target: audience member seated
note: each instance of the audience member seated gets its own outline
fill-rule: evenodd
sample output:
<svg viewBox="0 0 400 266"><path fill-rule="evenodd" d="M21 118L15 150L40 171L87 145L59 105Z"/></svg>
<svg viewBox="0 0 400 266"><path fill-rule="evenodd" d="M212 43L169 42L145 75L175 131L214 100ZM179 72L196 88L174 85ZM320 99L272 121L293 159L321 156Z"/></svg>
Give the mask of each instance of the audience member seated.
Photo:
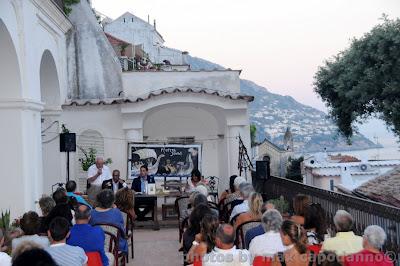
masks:
<svg viewBox="0 0 400 266"><path fill-rule="evenodd" d="M134 194L132 190L126 187L125 188L118 190L118 191L115 196L115 204L119 210L127 213L131 216L132 220L136 218L136 215L134 207Z"/></svg>
<svg viewBox="0 0 400 266"><path fill-rule="evenodd" d="M82 196L75 193L76 191L77 185L75 181L71 180L67 182L66 185L67 196L71 198L73 198L79 203L77 204L82 204L87 206L91 208L93 207L82 197Z"/></svg>
<svg viewBox="0 0 400 266"><path fill-rule="evenodd" d="M124 180L120 178L120 171L116 169L112 171L112 178L107 180L104 180L102 184L102 189L111 189L116 195L117 191L123 188L127 188L128 187Z"/></svg>
<svg viewBox="0 0 400 266"><path fill-rule="evenodd" d="M41 234L46 234L47 236L47 230L45 224L46 218L54 207L55 207L56 204L54 200L50 197L46 195L43 195L39 200L39 206L41 210L42 214L42 215L40 218L40 227L38 233Z"/></svg>
<svg viewBox="0 0 400 266"><path fill-rule="evenodd" d="M272 262L273 266L287 265L288 266L307 266L309 263L309 258L307 252L307 240L306 235L304 231L300 225L292 221L288 220L283 222L280 233L281 235L282 242L286 249L284 252L279 252L277 256L275 256Z"/></svg>
<svg viewBox="0 0 400 266"><path fill-rule="evenodd" d="M23 253L29 250L36 249L42 249L44 248L40 245L34 242L30 241L25 241L18 245L18 246L14 251L13 249L12 256L12 262L15 261L16 258Z"/></svg>
<svg viewBox="0 0 400 266"><path fill-rule="evenodd" d="M279 252L285 251L285 248L282 242L280 231L283 221L281 214L276 209L272 209L266 211L263 215L261 220L265 233L255 237L250 243L249 251L253 258L257 256L268 257L272 257Z"/></svg>
<svg viewBox="0 0 400 266"><path fill-rule="evenodd" d="M199 233L195 236L195 240L193 241L191 249L189 250L187 258L189 263L197 262L201 261L202 257L206 254L211 252L215 246L215 241L216 231L219 225L219 220L217 216L208 214L203 217L200 224L201 229Z"/></svg>
<svg viewBox="0 0 400 266"><path fill-rule="evenodd" d="M183 210L182 214L180 216L180 223L185 219L190 216L190 215L194 208L194 203L195 197L201 193L197 191L193 191L191 192L190 192L188 200L189 202L187 208ZM207 204L206 202L205 204Z"/></svg>
<svg viewBox="0 0 400 266"><path fill-rule="evenodd" d="M237 177L237 175L231 175L229 179L229 189L227 189L220 195L219 200L219 204L223 204L226 202L224 202L227 197L232 194L235 193L234 181Z"/></svg>
<svg viewBox="0 0 400 266"><path fill-rule="evenodd" d="M245 213L245 212L249 211L249 205L248 200L251 193L255 191L250 183L243 183L239 186L240 188L240 193L243 200L243 202L235 206L232 211L230 216L229 221L232 221L232 218L241 213Z"/></svg>
<svg viewBox="0 0 400 266"><path fill-rule="evenodd" d="M51 241L51 246L45 249L51 256L57 264L59 266L78 266L87 265L88 259L84 251L81 247L73 246L66 244L66 240L70 234L69 226L69 221L62 217L57 217L52 220L49 226L48 234Z"/></svg>
<svg viewBox="0 0 400 266"><path fill-rule="evenodd" d="M209 194L208 189L206 185L202 183L198 184L195 188L194 187L192 191L197 191L201 194L203 195L208 199Z"/></svg>
<svg viewBox="0 0 400 266"><path fill-rule="evenodd" d="M298 194L293 200L293 204L294 214L291 218L291 220L300 225L304 225L304 220L305 210L311 203L310 197L306 195L300 194Z"/></svg>
<svg viewBox="0 0 400 266"><path fill-rule="evenodd" d="M184 254L187 254L192 246L193 241L195 240L195 236L200 233L201 229L200 225L200 221L207 215L213 215L212 211L207 204L207 203L203 204L200 204L194 208L189 217L189 224L187 229L183 234L183 250Z"/></svg>
<svg viewBox="0 0 400 266"><path fill-rule="evenodd" d="M92 226L88 224L90 219L90 215L91 209L85 205L81 205L75 212L75 219L76 223L71 229L69 237L67 240L68 245L81 247L85 252L97 252L100 254L103 266L113 265L111 262L109 265L109 261L106 255L104 248L105 235L103 231L100 227L96 226Z"/></svg>
<svg viewBox="0 0 400 266"><path fill-rule="evenodd" d="M239 227L242 224L248 221L257 221L261 219L262 213L263 199L260 193L254 192L250 194L249 201L249 211L246 212L239 215L236 220L234 226L235 224L235 228Z"/></svg>
<svg viewBox="0 0 400 266"><path fill-rule="evenodd" d="M248 249L250 245L250 242L257 236L261 235L265 233L264 228L262 224L248 230L245 235L245 248ZM267 210L274 209L275 209L275 207L272 203L266 202L264 202L262 208L262 213L264 214Z"/></svg>
<svg viewBox="0 0 400 266"><path fill-rule="evenodd" d="M37 213L32 211L28 211L30 212L25 213L21 219L20 222L20 226L22 230L25 234L21 236L12 240L12 251L14 252L15 248L16 250L20 244L26 241L30 241L36 243L39 247L44 248L48 247L50 243L47 237L41 236L38 235L38 231L40 227L40 219Z"/></svg>
<svg viewBox="0 0 400 266"><path fill-rule="evenodd" d="M238 249L234 246L235 236L235 230L231 225L227 224L223 224L218 226L215 235L215 248L210 253L203 256L203 261L202 265L205 266L251 266L251 256L247 250L242 250Z"/></svg>
<svg viewBox="0 0 400 266"><path fill-rule="evenodd" d="M7 266L11 265L11 258L7 253L3 252L2 253L2 249L4 242L5 238L2 230L0 228L0 265L3 266Z"/></svg>
<svg viewBox="0 0 400 266"><path fill-rule="evenodd" d="M224 203L225 204L232 202L235 200L241 200L240 188L239 188L242 183L246 183L247 182L245 178L240 176L234 178L234 184L233 182L234 192L226 196Z"/></svg>
<svg viewBox="0 0 400 266"><path fill-rule="evenodd" d="M333 252L324 251L324 252L319 253L317 257L316 258L316 265L321 266L343 266L339 259L337 255Z"/></svg>
<svg viewBox="0 0 400 266"><path fill-rule="evenodd" d="M216 208L212 208L213 205L210 205L211 202L210 202L208 198L201 193L200 193L196 195L194 201L194 207L195 207L201 204L205 204L209 206L210 207L212 212L217 216L219 216L219 212Z"/></svg>
<svg viewBox="0 0 400 266"><path fill-rule="evenodd" d="M58 266L49 253L44 250L39 248L34 248L36 249L31 249L24 252L17 257L14 261L12 265L15 266L28 266L26 265L33 266ZM0 264L1 265L3 266L3 264Z"/></svg>
<svg viewBox="0 0 400 266"><path fill-rule="evenodd" d="M336 236L325 240L322 246L322 250L330 251L334 252L339 256L343 256L353 254L359 252L363 249L362 244L362 237L356 236L352 230L353 228L353 218L350 213L344 210L338 210L334 217L334 222L337 232Z"/></svg>
<svg viewBox="0 0 400 266"><path fill-rule="evenodd" d="M71 210L71 209L66 192L64 189L57 189L53 194L53 198L56 204L57 205L53 208L45 219L44 225L47 231L51 221L56 217L64 217L70 224L71 227L72 225L73 216Z"/></svg>
<svg viewBox="0 0 400 266"><path fill-rule="evenodd" d="M114 194L110 189L106 189L99 192L96 198L98 205L91 213L91 217L89 221L90 225L103 224L111 224L119 228L120 232L119 247L120 251L127 253L128 249L127 241L125 238L125 227L123 217L121 211L117 208L113 208L115 198Z"/></svg>
<svg viewBox="0 0 400 266"><path fill-rule="evenodd" d="M324 211L320 204L313 203L307 207L305 213L304 228L306 231L308 241L308 245L321 245L324 240L327 229L326 216Z"/></svg>
<svg viewBox="0 0 400 266"><path fill-rule="evenodd" d="M364 231L363 238L363 250L357 253L345 257L344 262L344 266L393 266L393 261L386 255L381 251L386 239L386 233L380 226L372 225L367 227Z"/></svg>

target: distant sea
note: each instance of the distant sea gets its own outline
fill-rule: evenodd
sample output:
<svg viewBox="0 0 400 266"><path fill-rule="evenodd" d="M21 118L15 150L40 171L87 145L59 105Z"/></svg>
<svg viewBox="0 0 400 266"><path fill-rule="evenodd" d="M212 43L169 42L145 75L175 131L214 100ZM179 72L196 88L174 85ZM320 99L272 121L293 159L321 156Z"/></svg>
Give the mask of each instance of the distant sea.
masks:
<svg viewBox="0 0 400 266"><path fill-rule="evenodd" d="M388 160L395 159L400 160L400 147L397 146L399 145L392 145L394 146L387 147L368 149L363 150L343 151L327 152L330 154L336 154L349 155L357 157L358 159L365 160ZM306 157L314 154L316 153L307 153L307 154L302 155ZM301 154L297 155L301 157Z"/></svg>

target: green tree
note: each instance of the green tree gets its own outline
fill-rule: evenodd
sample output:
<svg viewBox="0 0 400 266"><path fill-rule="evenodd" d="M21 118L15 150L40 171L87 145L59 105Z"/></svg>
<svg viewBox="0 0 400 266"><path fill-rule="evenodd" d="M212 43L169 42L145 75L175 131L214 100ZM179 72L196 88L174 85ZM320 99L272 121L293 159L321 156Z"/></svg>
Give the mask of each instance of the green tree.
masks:
<svg viewBox="0 0 400 266"><path fill-rule="evenodd" d="M251 124L250 127L250 132L251 142L251 146L255 146L255 145L257 142L257 128L255 124Z"/></svg>
<svg viewBox="0 0 400 266"><path fill-rule="evenodd" d="M300 182L304 181L303 180L301 173L301 164L304 160L303 156L296 159L289 157L288 161L289 163L288 167L287 168L286 178L289 179Z"/></svg>
<svg viewBox="0 0 400 266"><path fill-rule="evenodd" d="M383 22L375 27L361 38L352 40L350 47L327 61L318 70L314 78L314 88L329 108L329 115L336 123L340 132L349 140L357 130L355 124L364 122L368 117L373 116L383 119L391 130L400 137L400 19L390 20L384 14Z"/></svg>

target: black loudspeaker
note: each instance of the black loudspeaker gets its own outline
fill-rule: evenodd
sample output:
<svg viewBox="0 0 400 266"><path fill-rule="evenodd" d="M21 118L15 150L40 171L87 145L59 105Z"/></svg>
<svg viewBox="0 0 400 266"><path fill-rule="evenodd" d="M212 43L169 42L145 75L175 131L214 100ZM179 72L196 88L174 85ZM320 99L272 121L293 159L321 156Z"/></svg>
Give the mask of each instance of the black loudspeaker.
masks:
<svg viewBox="0 0 400 266"><path fill-rule="evenodd" d="M60 152L75 152L76 150L76 134L74 133L61 133L60 136Z"/></svg>
<svg viewBox="0 0 400 266"><path fill-rule="evenodd" d="M256 179L266 180L267 179L270 177L270 161L256 161Z"/></svg>

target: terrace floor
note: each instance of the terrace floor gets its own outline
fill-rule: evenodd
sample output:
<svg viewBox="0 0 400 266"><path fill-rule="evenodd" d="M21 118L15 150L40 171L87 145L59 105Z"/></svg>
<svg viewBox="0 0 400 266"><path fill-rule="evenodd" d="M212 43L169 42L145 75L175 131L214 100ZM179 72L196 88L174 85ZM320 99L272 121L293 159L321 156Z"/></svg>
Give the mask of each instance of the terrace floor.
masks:
<svg viewBox="0 0 400 266"><path fill-rule="evenodd" d="M129 266L178 266L183 264L182 253L178 251L179 247L178 236L178 228L161 228L158 232L151 229L134 229L135 258L129 260Z"/></svg>

